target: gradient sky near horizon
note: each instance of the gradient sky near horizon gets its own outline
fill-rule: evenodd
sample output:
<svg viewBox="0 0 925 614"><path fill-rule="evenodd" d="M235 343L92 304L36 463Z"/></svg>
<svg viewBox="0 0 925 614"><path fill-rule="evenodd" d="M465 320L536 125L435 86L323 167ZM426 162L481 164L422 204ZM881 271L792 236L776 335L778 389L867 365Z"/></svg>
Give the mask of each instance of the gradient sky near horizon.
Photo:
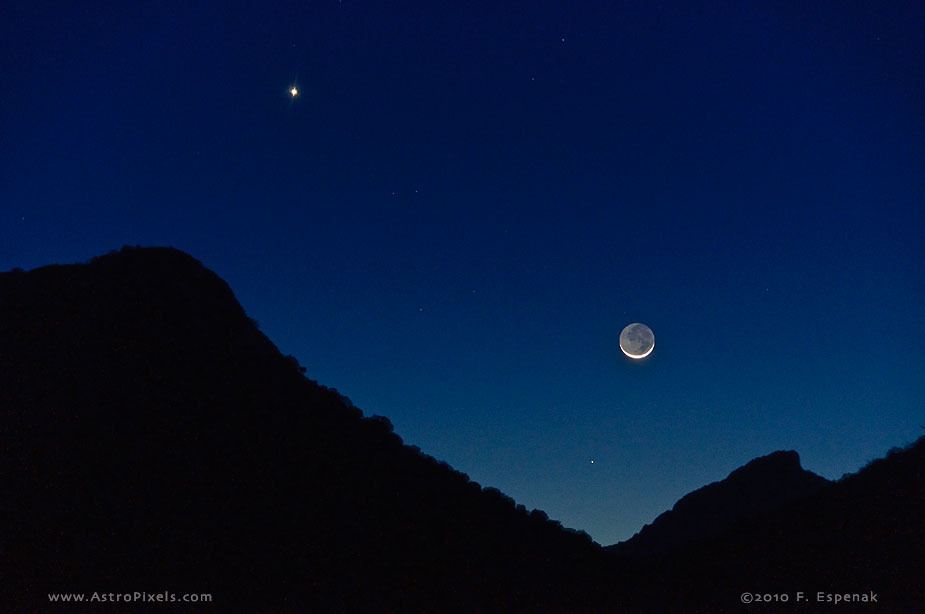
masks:
<svg viewBox="0 0 925 614"><path fill-rule="evenodd" d="M809 470L834 479L923 434L925 404L925 8L919 1L873 2L365 2L357 0L274 3L252 2L61 3L15 0L0 10L0 270L79 262L124 245L170 245L188 252L228 281L242 305L284 353L296 355L311 377L351 398L367 414L386 415L405 441L606 545L627 538L685 494L777 449L796 449ZM653 328L657 345L651 357L634 363L619 353L620 329L637 320Z"/></svg>

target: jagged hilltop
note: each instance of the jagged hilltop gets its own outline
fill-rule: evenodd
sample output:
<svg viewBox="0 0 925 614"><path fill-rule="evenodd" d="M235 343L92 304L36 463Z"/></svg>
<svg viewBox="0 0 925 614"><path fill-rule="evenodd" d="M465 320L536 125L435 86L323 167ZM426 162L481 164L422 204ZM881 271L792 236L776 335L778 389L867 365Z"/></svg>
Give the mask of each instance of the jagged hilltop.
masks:
<svg viewBox="0 0 925 614"><path fill-rule="evenodd" d="M653 556L708 538L768 515L793 502L814 494L831 483L827 480L801 467L798 453L794 451L779 451L756 459L735 470L724 480L707 485L682 497L671 510L666 511L629 540L606 548L609 552L619 555Z"/></svg>

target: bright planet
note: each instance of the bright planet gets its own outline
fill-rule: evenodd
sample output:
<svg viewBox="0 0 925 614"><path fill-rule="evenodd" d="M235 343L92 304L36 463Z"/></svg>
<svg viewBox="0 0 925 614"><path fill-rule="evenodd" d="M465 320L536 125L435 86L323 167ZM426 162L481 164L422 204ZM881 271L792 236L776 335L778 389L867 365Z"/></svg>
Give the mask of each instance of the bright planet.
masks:
<svg viewBox="0 0 925 614"><path fill-rule="evenodd" d="M626 356L633 359L638 359L645 358L653 351L655 343L654 334L650 328L644 324L640 323L633 323L628 325L622 330L619 341L621 349Z"/></svg>

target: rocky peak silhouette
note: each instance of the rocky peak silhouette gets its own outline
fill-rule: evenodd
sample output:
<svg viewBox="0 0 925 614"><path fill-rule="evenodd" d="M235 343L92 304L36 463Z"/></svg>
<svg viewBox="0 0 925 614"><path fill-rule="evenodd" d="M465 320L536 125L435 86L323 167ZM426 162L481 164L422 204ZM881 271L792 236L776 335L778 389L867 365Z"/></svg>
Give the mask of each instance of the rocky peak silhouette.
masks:
<svg viewBox="0 0 925 614"><path fill-rule="evenodd" d="M707 485L684 496L670 510L663 513L629 540L604 549L615 555L654 556L710 537L773 512L792 502L811 495L830 484L828 480L802 468L798 453L792 451L779 451L754 459L731 473L724 480Z"/></svg>

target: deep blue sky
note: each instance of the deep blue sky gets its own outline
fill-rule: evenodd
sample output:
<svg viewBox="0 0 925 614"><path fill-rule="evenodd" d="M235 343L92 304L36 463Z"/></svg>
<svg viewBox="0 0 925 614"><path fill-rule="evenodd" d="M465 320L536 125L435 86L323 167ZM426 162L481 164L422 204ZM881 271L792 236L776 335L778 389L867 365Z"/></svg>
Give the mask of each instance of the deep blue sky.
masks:
<svg viewBox="0 0 925 614"><path fill-rule="evenodd" d="M228 281L245 308L283 352L295 354L313 378L349 396L367 414L387 415L405 441L606 544L627 538L686 493L776 449L797 449L806 468L833 479L918 436L925 421L925 13L920 2L386 2L46 3L6 2L0 22L0 270L83 261L124 244L172 245L192 254ZM618 352L618 332L634 320L653 327L658 345L649 359L633 364ZM295 81L302 93L291 101L286 90Z"/></svg>

